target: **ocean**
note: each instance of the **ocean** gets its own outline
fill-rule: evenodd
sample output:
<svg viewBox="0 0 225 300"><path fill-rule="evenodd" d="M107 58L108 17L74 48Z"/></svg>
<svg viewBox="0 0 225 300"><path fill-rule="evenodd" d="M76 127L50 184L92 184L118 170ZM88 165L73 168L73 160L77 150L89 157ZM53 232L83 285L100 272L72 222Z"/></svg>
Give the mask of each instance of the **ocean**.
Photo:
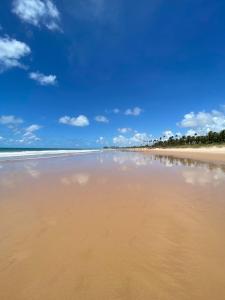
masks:
<svg viewBox="0 0 225 300"><path fill-rule="evenodd" d="M83 154L101 151L100 149L72 149L60 148L62 149L56 148L0 148L0 161L7 160L29 159L40 158L56 157L61 156L74 155L79 154Z"/></svg>

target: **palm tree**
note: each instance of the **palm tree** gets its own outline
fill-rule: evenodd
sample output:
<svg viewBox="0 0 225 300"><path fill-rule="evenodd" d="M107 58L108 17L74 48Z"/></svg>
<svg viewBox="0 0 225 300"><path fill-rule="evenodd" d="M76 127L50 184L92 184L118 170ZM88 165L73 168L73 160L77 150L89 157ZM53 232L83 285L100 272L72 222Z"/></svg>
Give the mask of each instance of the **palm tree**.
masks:
<svg viewBox="0 0 225 300"><path fill-rule="evenodd" d="M151 147L165 147L170 146L181 145L206 144L210 144L214 143L217 144L225 142L225 129L220 132L215 132L211 131L206 135L199 135L196 133L192 136L188 135L188 136L183 135L180 139L178 135L172 136L167 140L164 138L166 138L165 134L164 136L159 138L160 139L156 139L149 141L152 143Z"/></svg>

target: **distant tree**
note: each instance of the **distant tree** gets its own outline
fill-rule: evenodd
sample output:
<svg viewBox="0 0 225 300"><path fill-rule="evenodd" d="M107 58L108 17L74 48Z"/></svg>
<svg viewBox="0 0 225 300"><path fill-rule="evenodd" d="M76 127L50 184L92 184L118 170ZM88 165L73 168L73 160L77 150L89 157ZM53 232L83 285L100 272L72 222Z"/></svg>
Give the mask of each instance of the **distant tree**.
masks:
<svg viewBox="0 0 225 300"><path fill-rule="evenodd" d="M223 131L217 132L210 131L205 135L198 135L196 132L193 136L189 135L187 136L183 135L180 139L178 135L177 135L169 137L170 138L166 140L165 134L164 136L157 139L152 140L151 143L153 143L151 147L166 147L171 146L188 145L201 144L205 145L210 144L217 144L224 143L225 141L225 128Z"/></svg>

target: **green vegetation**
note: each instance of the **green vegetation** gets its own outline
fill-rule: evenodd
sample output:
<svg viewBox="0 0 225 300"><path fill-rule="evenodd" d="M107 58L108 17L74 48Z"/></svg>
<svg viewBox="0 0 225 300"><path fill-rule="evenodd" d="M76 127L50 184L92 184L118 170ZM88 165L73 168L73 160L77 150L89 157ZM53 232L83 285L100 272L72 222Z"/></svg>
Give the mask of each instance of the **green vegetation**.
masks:
<svg viewBox="0 0 225 300"><path fill-rule="evenodd" d="M146 141L142 145L130 146L123 146L125 147L119 146L110 146L112 147L105 146L104 149L123 149L144 148L172 148L170 147L177 148L185 148L189 147L192 148L216 146L224 146L225 148L225 128L223 131L217 132L210 131L207 135L200 135L196 134L193 136L189 136L191 135L179 137L178 135L172 136L169 139L165 140L166 137L164 136L157 139Z"/></svg>
<svg viewBox="0 0 225 300"><path fill-rule="evenodd" d="M145 146L147 147L156 148L161 147L159 148L174 147L196 147L205 146L220 145L225 144L225 130L220 131L222 132L214 132L210 131L207 135L203 135L201 136L196 134L193 136L184 136L180 137L176 135L177 136L172 136L167 140L163 140L166 138L164 137L160 137L159 139L150 141L148 142L150 143Z"/></svg>

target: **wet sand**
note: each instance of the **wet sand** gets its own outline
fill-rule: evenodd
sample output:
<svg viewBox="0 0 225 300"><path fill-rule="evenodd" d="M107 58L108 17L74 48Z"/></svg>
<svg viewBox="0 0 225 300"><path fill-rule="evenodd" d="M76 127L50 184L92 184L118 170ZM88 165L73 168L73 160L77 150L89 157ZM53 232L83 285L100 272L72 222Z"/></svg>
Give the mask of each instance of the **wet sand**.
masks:
<svg viewBox="0 0 225 300"><path fill-rule="evenodd" d="M146 148L140 148L128 149L125 151L146 152L153 154L168 155L176 157L185 158L195 159L203 161L209 161L214 162L225 163L225 148L224 146L220 147L212 146L213 147L208 146L210 147L190 148L152 148L154 149Z"/></svg>
<svg viewBox="0 0 225 300"><path fill-rule="evenodd" d="M8 162L1 163L0 170L0 300L56 300L60 299L97 300L131 299L140 300L158 299L163 300L197 300L225 299L225 241L224 237L225 227L225 166L221 165L167 156L112 151L108 152L71 157Z"/></svg>

